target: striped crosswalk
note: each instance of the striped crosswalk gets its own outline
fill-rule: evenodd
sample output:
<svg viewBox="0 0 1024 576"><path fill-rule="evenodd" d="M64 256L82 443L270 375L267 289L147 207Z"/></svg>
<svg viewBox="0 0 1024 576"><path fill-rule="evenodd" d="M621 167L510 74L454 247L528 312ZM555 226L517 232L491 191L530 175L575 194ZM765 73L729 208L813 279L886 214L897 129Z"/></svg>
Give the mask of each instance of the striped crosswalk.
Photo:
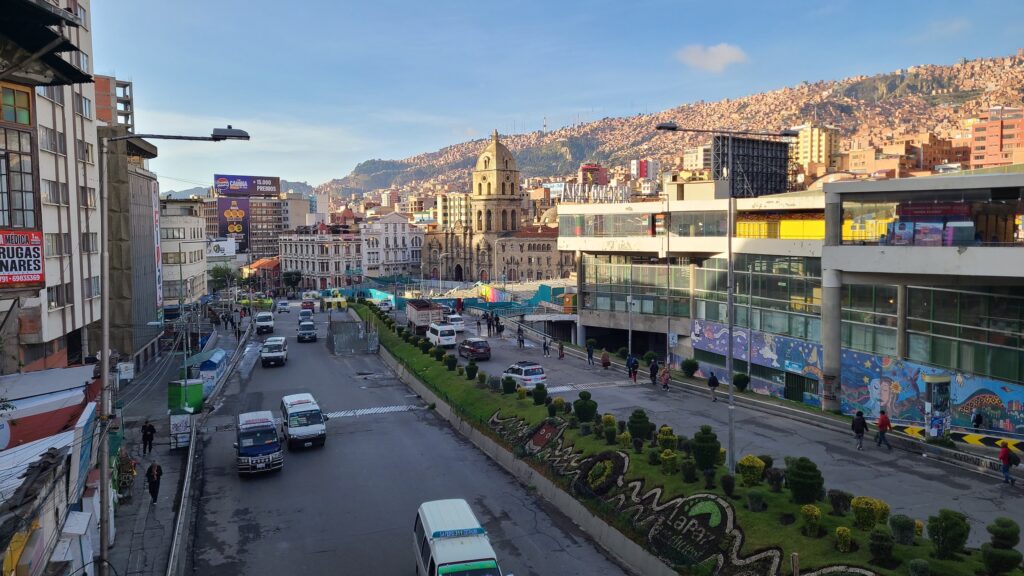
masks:
<svg viewBox="0 0 1024 576"><path fill-rule="evenodd" d="M602 388L619 387L633 386L637 384L627 379L621 380L605 381L582 383L578 384L572 383L565 385L552 387L548 388L548 393L556 393L587 390Z"/></svg>
<svg viewBox="0 0 1024 576"><path fill-rule="evenodd" d="M387 406L340 411L325 413L328 418L332 419L348 417L355 417L371 415L397 413L425 409L423 406L409 405L394 405L392 406Z"/></svg>

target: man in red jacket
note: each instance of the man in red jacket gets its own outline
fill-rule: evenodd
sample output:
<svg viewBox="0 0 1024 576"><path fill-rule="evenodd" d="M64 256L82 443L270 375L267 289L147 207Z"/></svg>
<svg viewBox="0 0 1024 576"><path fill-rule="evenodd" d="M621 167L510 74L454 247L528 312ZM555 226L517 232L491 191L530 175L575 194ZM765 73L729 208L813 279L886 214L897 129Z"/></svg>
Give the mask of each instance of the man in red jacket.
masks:
<svg viewBox="0 0 1024 576"><path fill-rule="evenodd" d="M881 410L877 423L877 433L876 444L879 448L884 443L890 453L892 448L886 437L887 432L893 428L885 410Z"/></svg>
<svg viewBox="0 0 1024 576"><path fill-rule="evenodd" d="M1006 440L1001 442L1002 447L999 453L998 458L1001 463L1001 468L1004 478L1004 483L1009 483L1011 487L1015 485L1015 479L1010 475L1011 461L1011 454L1010 449Z"/></svg>

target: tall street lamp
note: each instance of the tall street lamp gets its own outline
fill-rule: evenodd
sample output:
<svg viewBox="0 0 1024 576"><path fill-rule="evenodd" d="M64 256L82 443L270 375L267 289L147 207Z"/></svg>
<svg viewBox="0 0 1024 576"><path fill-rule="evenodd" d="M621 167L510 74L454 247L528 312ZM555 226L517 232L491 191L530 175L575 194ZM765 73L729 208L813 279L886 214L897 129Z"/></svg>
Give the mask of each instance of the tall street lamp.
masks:
<svg viewBox="0 0 1024 576"><path fill-rule="evenodd" d="M100 524L100 553L99 572L100 576L107 576L110 564L108 556L110 544L109 539L110 507L110 474L109 465L110 459L107 422L111 413L111 394L109 378L110 334L109 295L109 258L107 214L108 206L108 195L105 170L106 143L134 139L186 140L203 141L250 140L249 133L229 126L225 128L214 128L210 136L191 136L148 134L132 134L110 137L99 137L99 171L101 198L101 328L101 399L99 409L99 418L104 424L101 429L100 456L100 493L101 501Z"/></svg>
<svg viewBox="0 0 1024 576"><path fill-rule="evenodd" d="M735 409L733 375L733 340L735 316L734 309L735 287L735 277L732 245L735 225L735 200L733 186L733 136L742 136L792 137L798 135L796 131L788 130L773 132L685 128L680 127L673 121L656 124L656 130L674 132L701 133L728 136L727 147L727 165L723 173L729 184L727 227L727 298L728 338L726 361L726 371L729 385L728 392L728 444L727 453L729 470L734 472L736 464L735 449ZM748 327L748 340L751 333ZM748 355L748 365L750 360Z"/></svg>

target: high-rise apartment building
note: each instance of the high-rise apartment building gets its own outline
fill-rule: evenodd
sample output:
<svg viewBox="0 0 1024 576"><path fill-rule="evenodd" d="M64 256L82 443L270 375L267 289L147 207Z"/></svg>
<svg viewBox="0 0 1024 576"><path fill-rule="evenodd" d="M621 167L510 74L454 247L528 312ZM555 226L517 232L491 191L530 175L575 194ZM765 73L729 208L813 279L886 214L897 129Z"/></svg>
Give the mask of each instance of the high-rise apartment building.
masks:
<svg viewBox="0 0 1024 576"><path fill-rule="evenodd" d="M970 164L972 168L983 168L1020 163L1024 163L1024 109L1001 106L995 106L979 116L976 122L971 123L971 157Z"/></svg>
<svg viewBox="0 0 1024 576"><path fill-rule="evenodd" d="M634 179L658 179L660 172L660 162L656 160L646 159L635 159L630 161L630 176Z"/></svg>
<svg viewBox="0 0 1024 576"><path fill-rule="evenodd" d="M162 295L166 312L172 315L178 314L182 306L187 308L194 305L207 293L206 283L207 266L206 262L207 242L203 213L204 203L200 200L183 200L163 199L160 204L160 230L163 271Z"/></svg>
<svg viewBox="0 0 1024 576"><path fill-rule="evenodd" d="M683 155L683 169L688 171L711 170L712 166L712 150L710 144L698 146L685 149Z"/></svg>
<svg viewBox="0 0 1024 576"><path fill-rule="evenodd" d="M453 229L458 225L468 229L470 225L470 198L468 194L450 192L436 195L433 211L439 229Z"/></svg>
<svg viewBox="0 0 1024 576"><path fill-rule="evenodd" d="M26 66L11 70L0 83L0 227L5 246L25 248L4 254L4 273L0 275L0 335L4 344L0 369L5 372L61 367L78 362L98 348L98 329L92 342L87 328L100 320L100 248L101 216L98 204L98 148L91 69L92 37L89 24L88 2L62 3L64 10L43 11L20 6L26 2L5 2L2 10L20 10L35 23L16 18L1 25L32 27L34 33L9 36L0 30L0 43L6 58L26 59Z"/></svg>
<svg viewBox="0 0 1024 576"><path fill-rule="evenodd" d="M837 163L836 155L839 151L839 131L836 127L811 124L805 124L792 127L797 134L790 146L790 156L792 161L801 166L805 175L813 178L821 176L836 169Z"/></svg>
<svg viewBox="0 0 1024 576"><path fill-rule="evenodd" d="M132 82L118 79L110 76L96 75L95 80L96 102L96 115L97 119L110 124L126 126L129 132L134 132L134 114L133 87Z"/></svg>
<svg viewBox="0 0 1024 576"><path fill-rule="evenodd" d="M310 198L301 194L292 192L282 193L281 201L282 203L282 222L285 229L294 229L300 226L306 225L306 216L312 212Z"/></svg>

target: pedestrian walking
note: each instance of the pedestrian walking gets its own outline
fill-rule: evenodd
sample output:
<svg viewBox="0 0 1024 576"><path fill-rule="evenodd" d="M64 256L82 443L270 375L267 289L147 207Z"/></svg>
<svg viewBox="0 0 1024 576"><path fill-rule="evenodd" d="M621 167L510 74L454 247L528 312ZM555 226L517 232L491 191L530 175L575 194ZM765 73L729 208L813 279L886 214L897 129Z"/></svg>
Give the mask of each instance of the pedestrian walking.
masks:
<svg viewBox="0 0 1024 576"><path fill-rule="evenodd" d="M663 365L658 374L658 380L662 387L662 389L666 391L669 390L670 375L670 371L667 363Z"/></svg>
<svg viewBox="0 0 1024 576"><path fill-rule="evenodd" d="M861 411L857 411L851 425L851 428L854 433L857 443L857 450L863 450L863 439L865 434L868 429L868 424L864 417L864 413Z"/></svg>
<svg viewBox="0 0 1024 576"><path fill-rule="evenodd" d="M716 392L719 385L719 381L713 371L711 371L707 382L710 392L711 398L713 402L717 402Z"/></svg>
<svg viewBox="0 0 1024 576"><path fill-rule="evenodd" d="M521 324L517 329L517 340L519 348L524 348L525 341L524 332Z"/></svg>
<svg viewBox="0 0 1024 576"><path fill-rule="evenodd" d="M979 411L975 411L972 418L972 425L976 433L980 431L983 426L984 421L982 413Z"/></svg>
<svg viewBox="0 0 1024 576"><path fill-rule="evenodd" d="M1001 448L998 458L1001 463L1001 468L1004 478L1004 483L1009 483L1011 487L1015 485L1016 479L1011 476L1010 471L1010 467L1020 465L1020 457L1014 452L1010 450L1008 442L1004 440L1000 442Z"/></svg>
<svg viewBox="0 0 1024 576"><path fill-rule="evenodd" d="M595 364L594 359L594 348L593 344L588 341L586 346L587 358L588 364L592 366Z"/></svg>
<svg viewBox="0 0 1024 576"><path fill-rule="evenodd" d="M559 341L558 346L558 356L559 360L563 360L565 355L564 350L564 343L561 341Z"/></svg>
<svg viewBox="0 0 1024 576"><path fill-rule="evenodd" d="M480 335L481 335L481 324L482 324L480 319L478 319L476 320L476 324L477 334Z"/></svg>
<svg viewBox="0 0 1024 576"><path fill-rule="evenodd" d="M659 373L659 363L655 357L651 362L649 369L649 373L650 379L652 386L656 385L658 373Z"/></svg>
<svg viewBox="0 0 1024 576"><path fill-rule="evenodd" d="M635 382L636 382L637 364L638 364L635 356L631 353L628 353L626 360L626 365L629 378Z"/></svg>
<svg viewBox="0 0 1024 576"><path fill-rule="evenodd" d="M611 366L610 356L607 350L603 350L601 357L601 366L606 370Z"/></svg>
<svg viewBox="0 0 1024 576"><path fill-rule="evenodd" d="M889 418L887 415L885 410L881 410L876 426L877 428L876 446L881 447L884 443L890 453L892 448L886 437L886 433L892 429L892 426Z"/></svg>
<svg viewBox="0 0 1024 576"><path fill-rule="evenodd" d="M549 342L546 336L543 339L542 348L544 357L549 357L550 355L550 347Z"/></svg>
<svg viewBox="0 0 1024 576"><path fill-rule="evenodd" d="M241 329L240 325L236 325L235 328L236 340L240 340L241 333Z"/></svg>
<svg viewBox="0 0 1024 576"><path fill-rule="evenodd" d="M146 471L146 478L153 505L157 502L162 474L162 467L154 461Z"/></svg>
<svg viewBox="0 0 1024 576"><path fill-rule="evenodd" d="M143 456L152 452L152 446L156 432L155 426L146 420L141 428L143 448Z"/></svg>

